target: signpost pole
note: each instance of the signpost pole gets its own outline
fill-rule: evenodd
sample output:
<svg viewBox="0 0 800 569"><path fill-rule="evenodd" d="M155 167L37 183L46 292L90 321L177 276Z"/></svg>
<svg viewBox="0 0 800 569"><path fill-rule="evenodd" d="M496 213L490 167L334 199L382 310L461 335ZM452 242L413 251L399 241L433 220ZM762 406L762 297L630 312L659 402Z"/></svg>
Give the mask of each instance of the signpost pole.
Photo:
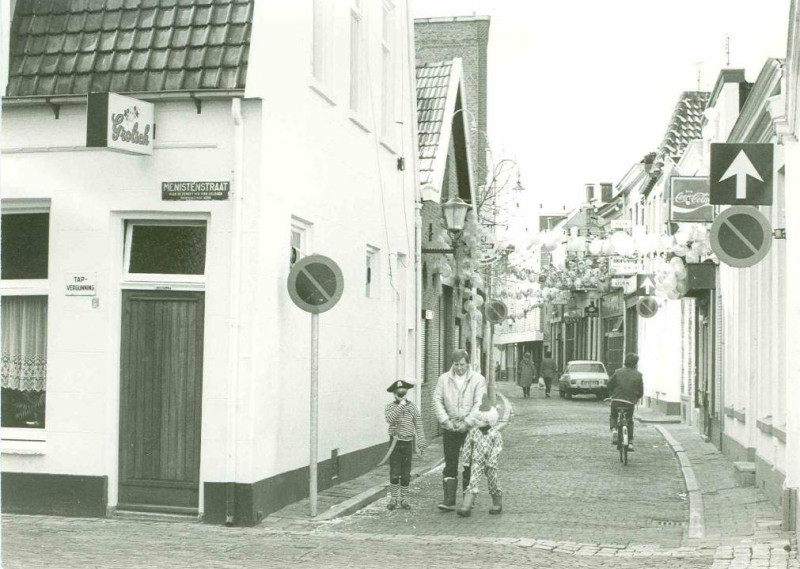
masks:
<svg viewBox="0 0 800 569"><path fill-rule="evenodd" d="M488 343L488 349L489 351L487 361L487 375L488 379L487 384L487 393L490 405L494 406L496 402L495 391L495 381L496 381L494 368L493 355L494 349L493 344L494 324L490 322L489 324Z"/></svg>
<svg viewBox="0 0 800 569"><path fill-rule="evenodd" d="M318 381L319 359L319 314L311 313L311 375L310 398L310 463L309 468L310 472L309 481L310 513L312 518L317 516L317 469L318 447Z"/></svg>

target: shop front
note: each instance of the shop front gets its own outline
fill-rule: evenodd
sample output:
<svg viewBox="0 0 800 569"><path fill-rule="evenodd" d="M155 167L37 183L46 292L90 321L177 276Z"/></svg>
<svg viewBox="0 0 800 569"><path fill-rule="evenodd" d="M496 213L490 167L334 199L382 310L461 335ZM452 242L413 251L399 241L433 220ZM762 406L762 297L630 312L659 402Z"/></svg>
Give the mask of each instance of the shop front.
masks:
<svg viewBox="0 0 800 569"><path fill-rule="evenodd" d="M623 365L624 357L624 298L621 292L617 291L604 295L601 299L600 310L602 325L602 342L601 357L609 375L613 375L615 371Z"/></svg>

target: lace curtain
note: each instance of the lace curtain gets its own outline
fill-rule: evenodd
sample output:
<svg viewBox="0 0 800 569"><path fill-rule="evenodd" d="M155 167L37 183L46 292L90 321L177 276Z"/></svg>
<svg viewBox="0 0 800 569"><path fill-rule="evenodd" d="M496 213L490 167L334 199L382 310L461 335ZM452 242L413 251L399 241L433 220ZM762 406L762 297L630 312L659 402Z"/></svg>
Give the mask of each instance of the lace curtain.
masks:
<svg viewBox="0 0 800 569"><path fill-rule="evenodd" d="M3 297L1 301L2 337L2 369L1 373L2 387L23 391L44 391L46 383L47 333L47 296L20 296L18 297Z"/></svg>

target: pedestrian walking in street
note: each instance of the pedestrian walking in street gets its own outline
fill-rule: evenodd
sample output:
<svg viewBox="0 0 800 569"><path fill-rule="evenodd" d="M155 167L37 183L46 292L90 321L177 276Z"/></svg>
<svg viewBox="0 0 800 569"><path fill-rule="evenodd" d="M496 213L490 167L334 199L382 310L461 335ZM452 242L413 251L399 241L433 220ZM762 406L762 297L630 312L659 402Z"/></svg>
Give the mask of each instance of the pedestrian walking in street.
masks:
<svg viewBox="0 0 800 569"><path fill-rule="evenodd" d="M470 429L477 421L476 416L486 389L486 382L483 376L470 368L468 351L456 349L451 356L452 364L451 369L439 377L434 393L434 406L437 418L443 430L443 446L445 462L443 474L443 500L438 506L441 511L454 511L456 502L458 465L461 448ZM466 490L470 480L470 467L464 466L462 474L462 489Z"/></svg>
<svg viewBox="0 0 800 569"><path fill-rule="evenodd" d="M608 396L612 399L609 420L612 433L612 444L617 444L618 433L616 428L617 414L618 409L627 408L627 422L629 442L628 451L633 451L634 422L633 420L634 406L643 395L643 376L637 369L639 358L636 353L628 353L625 358L623 367L616 370L608 383Z"/></svg>
<svg viewBox="0 0 800 569"><path fill-rule="evenodd" d="M497 430L498 416L497 407L489 405L488 396L484 396L481 406L475 416L477 422L473 428L469 431L461 451L461 463L472 470L469 484L466 489L462 506L457 512L459 516L469 517L479 490L478 488L482 475L486 475L489 493L492 497L492 504L489 514L500 514L502 510L502 492L498 478L498 459L503 447L503 441L501 433Z"/></svg>
<svg viewBox="0 0 800 569"><path fill-rule="evenodd" d="M540 373L545 385L545 396L549 398L550 396L551 387L553 380L557 375L557 366L556 361L552 358L549 350L545 350L545 355L540 364Z"/></svg>
<svg viewBox="0 0 800 569"><path fill-rule="evenodd" d="M387 391L394 394L393 401L385 406L385 417L389 426L390 446L387 455L381 463L385 462L387 458L390 462L390 500L387 508L392 511L399 506L406 510L411 509L408 499L408 491L412 462L412 449L415 454L422 456L426 443L420 412L414 403L406 399L407 391L415 386L412 382L399 380L391 384Z"/></svg>
<svg viewBox="0 0 800 569"><path fill-rule="evenodd" d="M521 360L518 373L518 383L522 389L523 393L523 398L530 398L530 389L536 378L536 369L531 352L526 352Z"/></svg>

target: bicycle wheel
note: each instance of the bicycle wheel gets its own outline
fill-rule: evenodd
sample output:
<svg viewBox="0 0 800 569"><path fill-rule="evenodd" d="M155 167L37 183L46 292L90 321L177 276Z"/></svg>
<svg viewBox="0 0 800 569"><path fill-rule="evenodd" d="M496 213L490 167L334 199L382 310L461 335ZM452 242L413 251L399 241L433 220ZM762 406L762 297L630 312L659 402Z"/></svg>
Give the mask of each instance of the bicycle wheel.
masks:
<svg viewBox="0 0 800 569"><path fill-rule="evenodd" d="M628 449L627 445L621 445L620 450L621 456L621 460L623 464L623 465L627 465L628 461Z"/></svg>
<svg viewBox="0 0 800 569"><path fill-rule="evenodd" d="M624 445L622 443L623 435L622 428L618 426L617 429L617 446L619 451L620 461L623 465L625 460L623 452Z"/></svg>
<svg viewBox="0 0 800 569"><path fill-rule="evenodd" d="M627 466L628 448L629 438L628 429L627 425L622 425L622 436L620 437L621 449L622 456L621 456L623 464Z"/></svg>

